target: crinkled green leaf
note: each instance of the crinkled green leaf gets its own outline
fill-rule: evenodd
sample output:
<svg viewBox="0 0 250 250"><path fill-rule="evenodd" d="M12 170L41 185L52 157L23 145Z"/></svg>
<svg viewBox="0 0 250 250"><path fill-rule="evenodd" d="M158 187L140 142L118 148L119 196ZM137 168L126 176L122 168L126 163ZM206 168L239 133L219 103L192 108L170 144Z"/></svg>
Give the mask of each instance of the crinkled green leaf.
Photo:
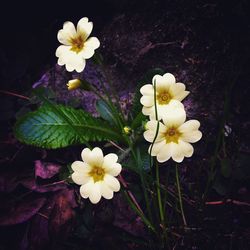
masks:
<svg viewBox="0 0 250 250"><path fill-rule="evenodd" d="M103 120L93 117L89 114L83 111L61 105L46 105L39 108L37 111L31 112L25 115L18 120L14 128L15 136L22 142L27 144L50 149L60 148L92 141L113 140L118 141L122 139L119 133Z"/></svg>

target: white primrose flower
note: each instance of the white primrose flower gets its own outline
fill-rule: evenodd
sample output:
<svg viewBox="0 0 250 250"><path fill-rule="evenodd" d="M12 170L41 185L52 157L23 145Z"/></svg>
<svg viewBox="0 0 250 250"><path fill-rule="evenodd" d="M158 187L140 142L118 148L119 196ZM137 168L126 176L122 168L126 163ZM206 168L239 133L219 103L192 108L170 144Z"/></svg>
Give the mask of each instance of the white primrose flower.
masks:
<svg viewBox="0 0 250 250"><path fill-rule="evenodd" d="M101 149L96 146L92 151L88 148L83 149L81 154L83 161L77 161L73 162L71 166L74 172L72 175L72 179L76 184L81 185L80 189L80 193L83 198L89 198L92 203L95 204L99 202L102 196L106 199L113 199L113 192L118 192L120 189L120 185L119 181L115 177L119 175L121 171L121 164L117 163L118 157L116 154L112 153L103 156L103 153Z"/></svg>
<svg viewBox="0 0 250 250"><path fill-rule="evenodd" d="M95 49L97 49L100 45L98 38L94 37L89 37L90 34L93 28L93 23L88 21L88 17L83 17L85 18L80 19L78 23L76 29L73 23L68 21L63 24L63 29L59 30L57 36L58 40L62 45L59 46L56 51L56 57L58 57L58 64L61 66L65 65L67 71L71 72L75 69L77 72L81 72L85 69L86 59L90 58L94 55Z"/></svg>
<svg viewBox="0 0 250 250"><path fill-rule="evenodd" d="M185 108L181 102L190 92L185 90L185 85L182 83L176 82L174 75L167 73L162 76L160 75L155 75L152 80L152 84L147 84L141 87L140 91L143 96L141 97L140 101L143 106L142 111L144 115L150 116L150 120L154 120L155 118L154 92L154 82L156 85L156 103L158 116L158 120L161 120L164 114L169 107L178 107Z"/></svg>
<svg viewBox="0 0 250 250"><path fill-rule="evenodd" d="M172 157L173 160L177 162L182 162L185 157L191 157L194 151L193 147L190 143L198 142L202 137L202 133L198 129L200 126L200 122L196 120L190 120L185 123L186 117L186 113L184 109L180 108L174 108L172 109L168 109L166 113L163 117L163 123L159 121L159 127L158 134L152 149L151 155L157 157L157 162L164 162L168 160ZM146 129L147 129L144 133L144 137L147 141L152 143L153 141L156 134L158 121L152 120L146 123ZM151 150L152 144L151 144L149 148L149 155Z"/></svg>

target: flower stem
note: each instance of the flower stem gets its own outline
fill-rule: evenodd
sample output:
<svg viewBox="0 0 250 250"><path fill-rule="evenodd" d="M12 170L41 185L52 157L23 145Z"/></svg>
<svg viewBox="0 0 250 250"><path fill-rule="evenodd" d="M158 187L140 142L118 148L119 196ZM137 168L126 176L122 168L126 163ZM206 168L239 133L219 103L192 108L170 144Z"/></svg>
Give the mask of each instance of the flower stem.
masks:
<svg viewBox="0 0 250 250"><path fill-rule="evenodd" d="M150 229L155 233L157 233L154 227L151 223L145 216L137 207L133 202L131 199L132 198L128 195L127 191L124 191L124 194L132 210L133 209L137 214L137 216L138 214L146 226Z"/></svg>
<svg viewBox="0 0 250 250"><path fill-rule="evenodd" d="M183 208L182 197L180 186L179 177L178 169L178 165L176 163L175 167L176 173L176 181L178 193L179 201L181 212L182 217L185 228L187 225L187 224Z"/></svg>
<svg viewBox="0 0 250 250"><path fill-rule="evenodd" d="M157 161L155 161L156 171L156 185L157 193L158 203L159 209L160 219L163 226L164 226L165 222L163 209L161 195L160 187L159 172L159 166Z"/></svg>

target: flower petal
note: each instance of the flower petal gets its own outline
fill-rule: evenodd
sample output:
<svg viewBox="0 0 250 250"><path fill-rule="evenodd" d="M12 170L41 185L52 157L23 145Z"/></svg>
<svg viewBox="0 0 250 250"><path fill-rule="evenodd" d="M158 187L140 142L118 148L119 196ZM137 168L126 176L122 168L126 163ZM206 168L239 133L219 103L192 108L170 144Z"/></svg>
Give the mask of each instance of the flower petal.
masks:
<svg viewBox="0 0 250 250"><path fill-rule="evenodd" d="M89 180L89 182L85 184L80 187L80 193L83 198L88 198L90 194L92 189L93 189L95 184L94 183L92 179L90 182Z"/></svg>
<svg viewBox="0 0 250 250"><path fill-rule="evenodd" d="M199 129L200 125L200 122L197 120L190 120L186 122L179 127L180 132L183 133L194 131Z"/></svg>
<svg viewBox="0 0 250 250"><path fill-rule="evenodd" d="M113 197L114 192L113 192L105 182L101 182L100 185L101 195L106 199L112 199Z"/></svg>
<svg viewBox="0 0 250 250"><path fill-rule="evenodd" d="M167 145L164 141L164 145L161 146L157 155L157 161L160 162L164 162L169 160L172 155L171 144L173 143L168 143Z"/></svg>
<svg viewBox="0 0 250 250"><path fill-rule="evenodd" d="M103 165L104 170L105 169L107 173L111 175L116 176L120 174L121 170L122 169L120 164L118 162L117 164L118 156L116 154L112 153L108 154L104 157Z"/></svg>
<svg viewBox="0 0 250 250"><path fill-rule="evenodd" d="M94 50L100 47L100 42L98 38L94 37L90 37L84 44L85 47L90 48Z"/></svg>
<svg viewBox="0 0 250 250"><path fill-rule="evenodd" d="M200 140L202 136L202 133L199 130L195 131L187 132L181 135L181 140L185 141L186 142L194 143Z"/></svg>
<svg viewBox="0 0 250 250"><path fill-rule="evenodd" d="M147 122L145 126L147 130L152 130L156 132L157 127L158 123L158 121L154 120L151 120ZM166 132L166 128L162 122L159 122L159 128L159 132L162 133Z"/></svg>
<svg viewBox="0 0 250 250"><path fill-rule="evenodd" d="M187 91L185 91L185 87L186 88L184 84L182 83L175 83L177 84L172 84L170 87L170 91L173 96L173 100L174 99L181 101L190 93Z"/></svg>
<svg viewBox="0 0 250 250"><path fill-rule="evenodd" d="M163 77L167 83L171 85L175 83L176 81L176 80L173 74L169 73L165 73L163 76Z"/></svg>
<svg viewBox="0 0 250 250"><path fill-rule="evenodd" d="M168 127L169 127L173 126L178 127L184 123L186 119L186 113L184 109L182 108L175 108L171 109L170 107L165 113L162 119L163 119L163 123Z"/></svg>
<svg viewBox="0 0 250 250"><path fill-rule="evenodd" d="M84 47L80 53L79 54L82 58L87 59L91 58L94 54L94 52L95 52L93 48L89 47L85 47L84 45Z"/></svg>
<svg viewBox="0 0 250 250"><path fill-rule="evenodd" d="M175 143L171 143L171 152L172 150L171 155L173 160L179 163L183 161L184 157L184 154L183 149L180 145Z"/></svg>
<svg viewBox="0 0 250 250"><path fill-rule="evenodd" d="M68 45L70 45L70 42L69 42L72 37L75 37L76 33L75 27L73 23L68 21L64 23L63 28L64 29L59 30L58 34L57 35L58 41L63 44Z"/></svg>
<svg viewBox="0 0 250 250"><path fill-rule="evenodd" d="M91 152L91 150L87 148L83 149L82 153L81 154L83 161L87 162L89 165L94 166L99 166L101 167L103 163L103 153L101 149L97 147L95 147Z"/></svg>
<svg viewBox="0 0 250 250"><path fill-rule="evenodd" d="M84 68L86 63L85 59L80 56L80 54L78 54L70 50L71 47L69 46L62 45L58 47L56 51L56 55L58 58L58 63L60 66L65 65L67 70L67 71L71 72L75 69L78 73L79 72L83 71Z"/></svg>
<svg viewBox="0 0 250 250"><path fill-rule="evenodd" d="M91 180L91 177L86 174L79 172L74 172L71 176L71 177L74 182L75 183L79 185L81 185L85 184Z"/></svg>
<svg viewBox="0 0 250 250"><path fill-rule="evenodd" d="M106 155L104 157L103 167L105 167L103 168L108 167L114 164L118 161L118 157L117 155L113 153L110 153Z"/></svg>
<svg viewBox="0 0 250 250"><path fill-rule="evenodd" d="M194 151L193 146L189 143L185 142L181 140L179 140L178 144L179 144L181 148L182 146L182 150L185 157L190 157L192 156Z"/></svg>
<svg viewBox="0 0 250 250"><path fill-rule="evenodd" d="M140 100L141 104L147 107L150 107L154 105L154 97L153 96L149 96L145 95L146 96L142 96Z"/></svg>
<svg viewBox="0 0 250 250"><path fill-rule="evenodd" d="M145 127L147 128L143 135L146 141L153 142L154 139L157 131L157 126L158 122L156 120L152 120L148 122L147 123ZM166 132L166 128L160 121L159 123L159 129L158 134L156 140L156 142L161 141L163 138L164 140L164 133Z"/></svg>
<svg viewBox="0 0 250 250"><path fill-rule="evenodd" d="M77 27L77 31L78 35L80 33L84 34L85 39L87 39L92 31L93 27L93 23L92 22L88 22L88 18L87 17L83 17L85 18L81 18L78 22Z"/></svg>
<svg viewBox="0 0 250 250"><path fill-rule="evenodd" d="M118 176L120 173L122 169L122 168L121 164L117 163L116 162L113 166L112 164L112 168L109 168L107 172L109 174L113 176Z"/></svg>
<svg viewBox="0 0 250 250"><path fill-rule="evenodd" d="M154 96L154 89L152 84L147 84L145 85L140 88L140 92L142 95L146 95L147 97L147 95L152 96Z"/></svg>
<svg viewBox="0 0 250 250"><path fill-rule="evenodd" d="M101 197L100 183L98 182L97 182L91 187L90 191L89 198L91 202L91 203L96 204L100 201Z"/></svg>
<svg viewBox="0 0 250 250"><path fill-rule="evenodd" d="M176 98L174 99L181 101L187 96L189 96L187 95L191 92L187 91L182 91L184 92L181 92L173 98Z"/></svg>
<svg viewBox="0 0 250 250"><path fill-rule="evenodd" d="M85 163L81 161L76 161L72 163L71 167L73 171L78 172L84 173L88 171L85 170L89 170L89 168L88 164Z"/></svg>
<svg viewBox="0 0 250 250"><path fill-rule="evenodd" d="M155 142L151 151L152 144L150 146L148 150L149 155L150 154L150 150L151 152L151 156L155 156L158 155L158 154L162 147L164 147L166 144L165 140L162 140L158 142Z"/></svg>
<svg viewBox="0 0 250 250"><path fill-rule="evenodd" d="M155 82L156 86L156 92L162 91L164 90L168 91L170 86L170 85L169 81L162 76L160 75L155 75L152 80L153 87Z"/></svg>
<svg viewBox="0 0 250 250"><path fill-rule="evenodd" d="M142 111L143 114L147 116L148 115L150 115L154 113L154 106L150 107L147 107L143 106Z"/></svg>
<svg viewBox="0 0 250 250"><path fill-rule="evenodd" d="M104 181L109 188L115 192L118 192L120 189L120 184L118 180L114 177L108 174L107 173L104 177Z"/></svg>

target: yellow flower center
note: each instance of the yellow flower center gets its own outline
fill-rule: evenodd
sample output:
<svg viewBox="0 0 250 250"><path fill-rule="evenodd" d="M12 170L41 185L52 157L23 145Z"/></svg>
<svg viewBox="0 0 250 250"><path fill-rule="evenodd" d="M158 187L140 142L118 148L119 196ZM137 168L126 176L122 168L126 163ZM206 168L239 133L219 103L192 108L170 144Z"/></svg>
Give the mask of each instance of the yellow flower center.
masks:
<svg viewBox="0 0 250 250"><path fill-rule="evenodd" d="M168 92L170 91L165 91L167 90L160 92L157 94L157 98L156 98L158 102L159 105L165 105L169 103L171 101L172 97L172 95Z"/></svg>
<svg viewBox="0 0 250 250"><path fill-rule="evenodd" d="M165 137L166 143L175 142L173 143L178 143L179 137L180 139L181 133L177 130L179 129L175 127L172 127L168 128L165 134Z"/></svg>
<svg viewBox="0 0 250 250"><path fill-rule="evenodd" d="M78 53L83 49L85 40L82 35L81 33L80 35L79 35L75 37L70 39L71 46L71 50L77 53Z"/></svg>
<svg viewBox="0 0 250 250"><path fill-rule="evenodd" d="M89 172L89 176L91 176L93 178L94 182L102 181L103 180L105 175L105 171L104 168L100 167L95 167L97 166L93 167L91 171Z"/></svg>

